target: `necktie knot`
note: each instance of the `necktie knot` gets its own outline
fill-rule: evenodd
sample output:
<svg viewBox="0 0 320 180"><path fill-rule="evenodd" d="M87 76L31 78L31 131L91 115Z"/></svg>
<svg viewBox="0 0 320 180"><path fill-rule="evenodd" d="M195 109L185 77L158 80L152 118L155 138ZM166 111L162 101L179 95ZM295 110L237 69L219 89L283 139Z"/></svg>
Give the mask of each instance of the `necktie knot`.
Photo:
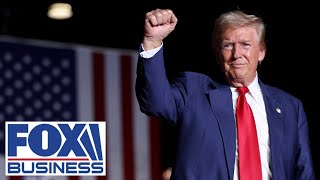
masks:
<svg viewBox="0 0 320 180"><path fill-rule="evenodd" d="M237 91L242 95L246 94L249 90L248 87L239 87L238 86Z"/></svg>

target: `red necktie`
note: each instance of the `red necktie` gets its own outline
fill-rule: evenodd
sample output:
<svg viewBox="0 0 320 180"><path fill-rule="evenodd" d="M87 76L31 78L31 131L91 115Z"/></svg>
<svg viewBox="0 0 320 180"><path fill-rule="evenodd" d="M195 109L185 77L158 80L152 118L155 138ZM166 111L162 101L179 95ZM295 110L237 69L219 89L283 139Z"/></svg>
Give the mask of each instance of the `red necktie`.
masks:
<svg viewBox="0 0 320 180"><path fill-rule="evenodd" d="M246 100L245 94L249 91L247 87L241 87L237 89L239 95L237 103L236 114L237 121L238 141L238 146L239 168L239 180L261 180L262 178L261 162L260 157L259 148L256 129L255 123L252 111L249 105Z"/></svg>

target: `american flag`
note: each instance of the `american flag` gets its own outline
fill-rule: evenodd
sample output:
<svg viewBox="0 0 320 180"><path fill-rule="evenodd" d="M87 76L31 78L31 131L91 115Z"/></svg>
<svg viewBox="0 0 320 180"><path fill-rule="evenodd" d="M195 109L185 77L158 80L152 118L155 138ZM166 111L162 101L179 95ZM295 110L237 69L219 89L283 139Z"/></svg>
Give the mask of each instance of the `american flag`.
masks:
<svg viewBox="0 0 320 180"><path fill-rule="evenodd" d="M134 94L134 84L136 76L136 68L137 52L133 50L96 47L81 45L18 38L5 36L0 38L0 144L1 149L0 164L0 180L103 180L160 180L160 171L159 126L158 121L141 113ZM106 176L90 177L77 176L63 177L33 177L29 176L21 177L13 176L5 177L4 158L5 148L4 121L107 121L107 159Z"/></svg>

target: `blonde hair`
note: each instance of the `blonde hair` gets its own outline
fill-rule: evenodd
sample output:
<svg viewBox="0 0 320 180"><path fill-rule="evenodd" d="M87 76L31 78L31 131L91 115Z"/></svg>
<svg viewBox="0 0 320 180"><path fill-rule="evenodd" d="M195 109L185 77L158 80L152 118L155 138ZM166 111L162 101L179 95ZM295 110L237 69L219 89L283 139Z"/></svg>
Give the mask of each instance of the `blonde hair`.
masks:
<svg viewBox="0 0 320 180"><path fill-rule="evenodd" d="M212 41L213 47L215 51L219 51L222 39L221 40L222 36L226 30L238 28L248 26L255 28L257 32L258 36L258 40L262 48L266 49L265 36L265 25L262 19L263 18L258 17L254 15L249 15L240 10L236 10L234 11L230 11L222 14L215 20L214 29L212 36Z"/></svg>

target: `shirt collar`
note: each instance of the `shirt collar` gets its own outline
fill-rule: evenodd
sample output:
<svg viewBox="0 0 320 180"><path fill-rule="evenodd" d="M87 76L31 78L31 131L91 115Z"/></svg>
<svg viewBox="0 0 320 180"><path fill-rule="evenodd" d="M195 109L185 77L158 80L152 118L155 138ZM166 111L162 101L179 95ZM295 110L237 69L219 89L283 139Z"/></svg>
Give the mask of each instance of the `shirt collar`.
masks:
<svg viewBox="0 0 320 180"><path fill-rule="evenodd" d="M258 80L258 73L256 73L256 75L252 83L248 86L249 92L249 93L253 98L257 100L258 97L261 96L262 93L261 92L260 86ZM234 92L236 92L236 88L235 87L231 87L231 91Z"/></svg>
<svg viewBox="0 0 320 180"><path fill-rule="evenodd" d="M262 92L261 94L261 90L258 80L258 74L256 74L256 76L254 80L248 87L250 93L255 100L257 100L258 97L261 96Z"/></svg>

